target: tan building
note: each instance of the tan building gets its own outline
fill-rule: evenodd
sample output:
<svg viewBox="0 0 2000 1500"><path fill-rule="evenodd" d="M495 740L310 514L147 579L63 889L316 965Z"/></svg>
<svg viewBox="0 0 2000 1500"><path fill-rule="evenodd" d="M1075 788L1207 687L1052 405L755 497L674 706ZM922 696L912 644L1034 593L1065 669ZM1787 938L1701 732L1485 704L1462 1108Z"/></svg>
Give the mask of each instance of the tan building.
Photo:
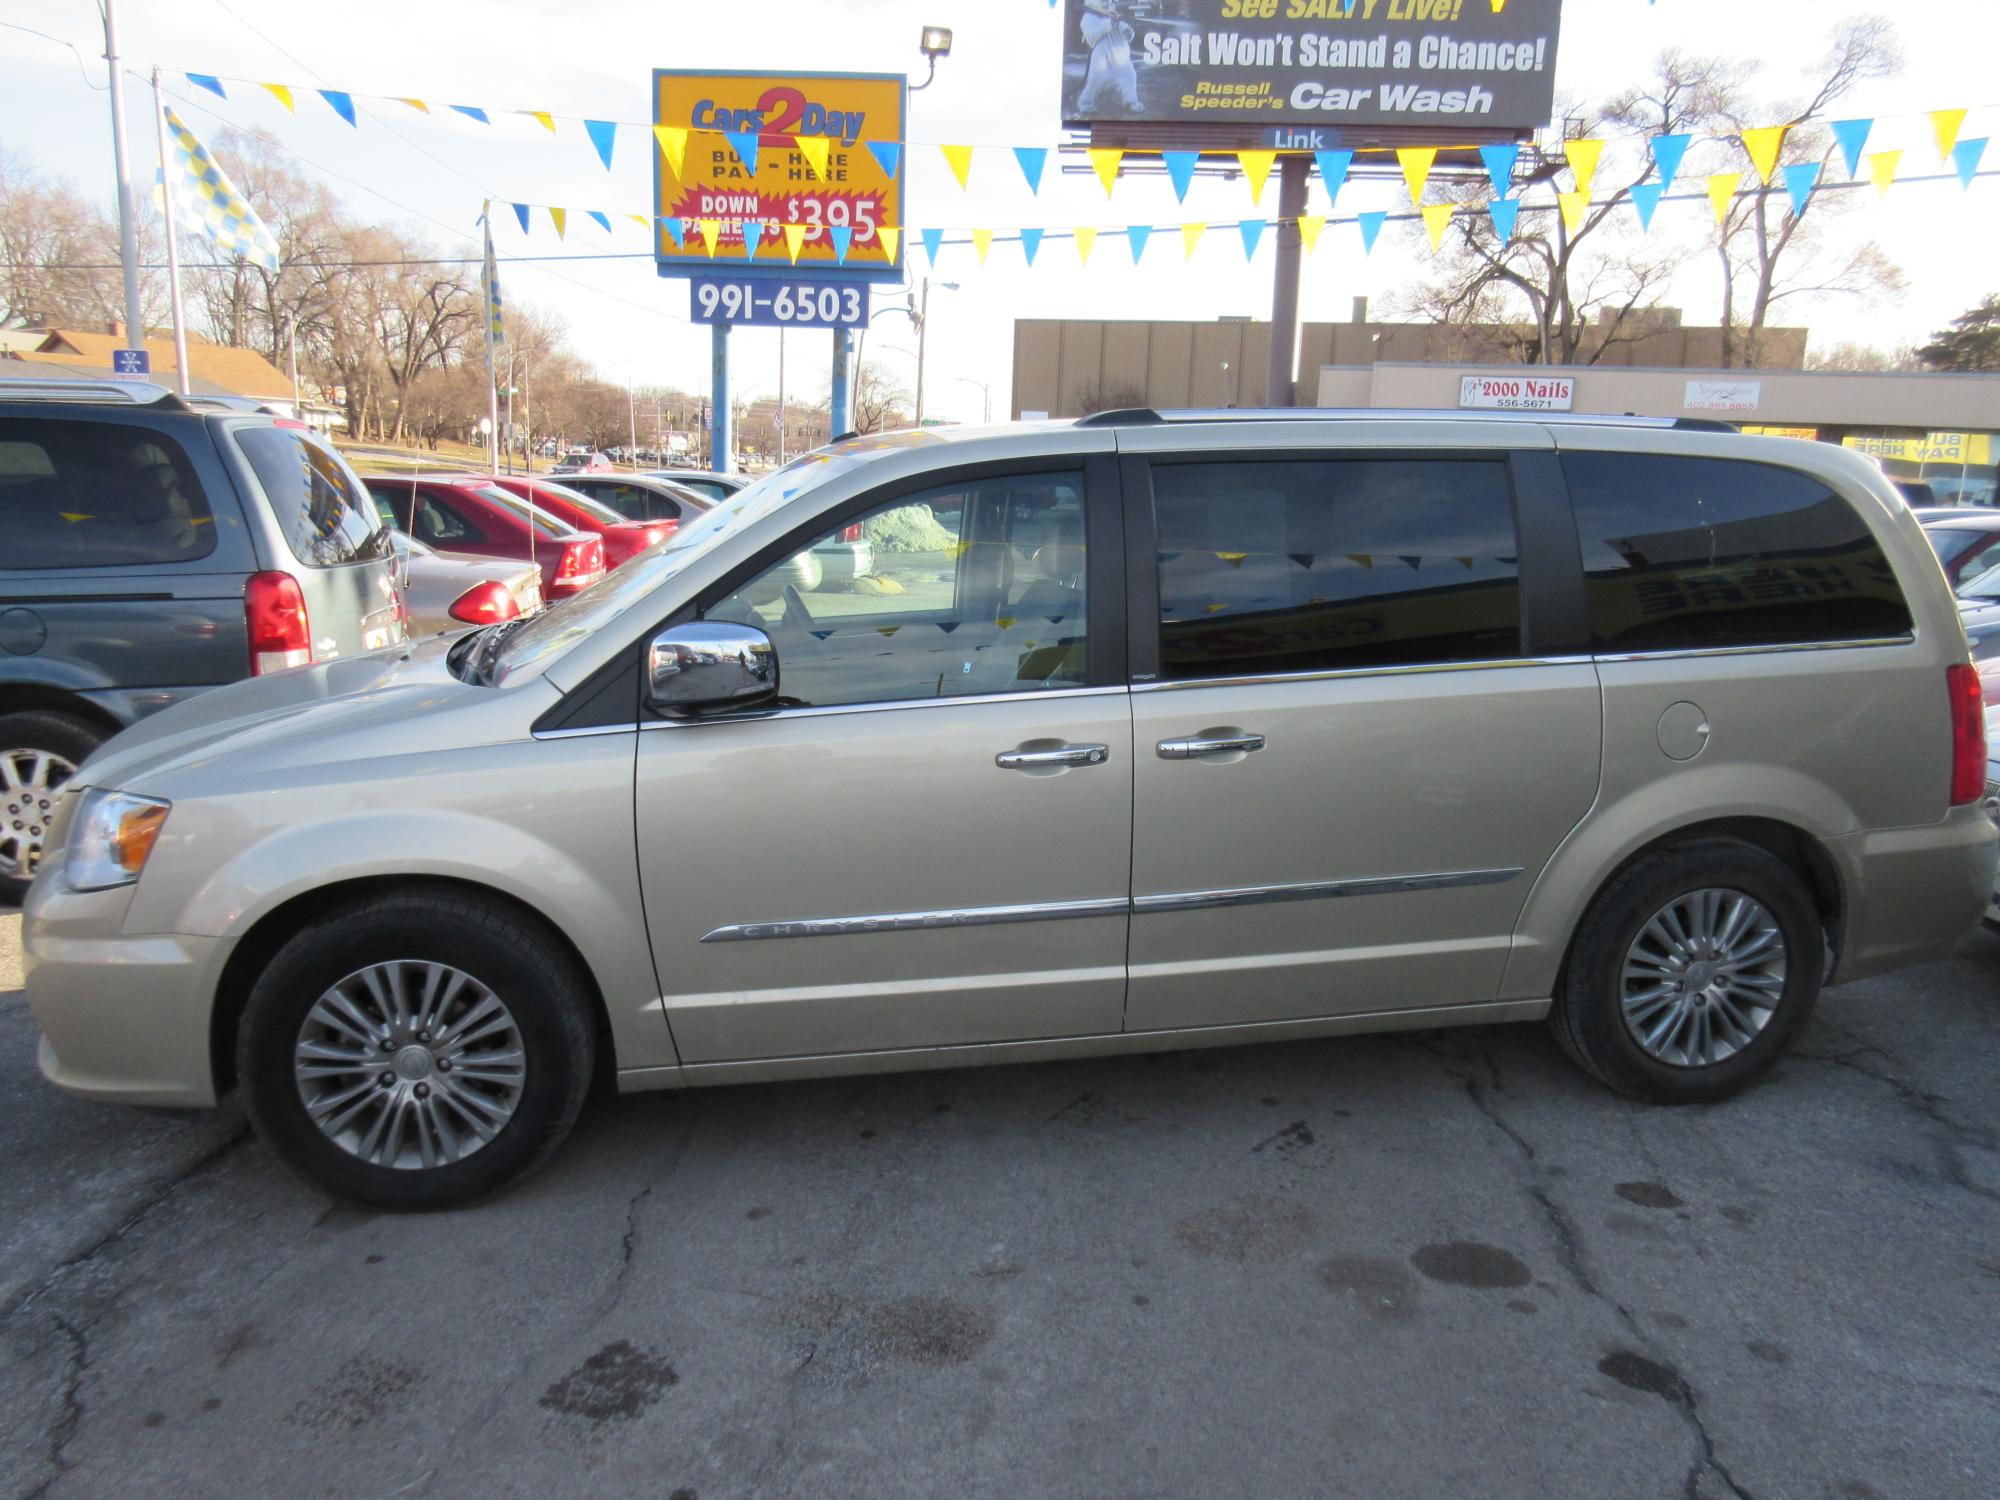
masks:
<svg viewBox="0 0 2000 1500"><path fill-rule="evenodd" d="M192 332L187 335L190 391L195 394L245 396L261 401L285 414L298 416L321 430L346 424L341 408L306 393L295 409L293 380L256 350L214 343ZM52 329L15 331L33 338L32 348L27 337L15 337L12 348L0 347L0 359L92 379L113 376L113 352L128 346L120 324L103 330ZM170 387L177 385L178 364L171 334L162 329L150 330L143 346L150 355L152 381ZM13 374L29 375L29 369L16 369Z"/></svg>

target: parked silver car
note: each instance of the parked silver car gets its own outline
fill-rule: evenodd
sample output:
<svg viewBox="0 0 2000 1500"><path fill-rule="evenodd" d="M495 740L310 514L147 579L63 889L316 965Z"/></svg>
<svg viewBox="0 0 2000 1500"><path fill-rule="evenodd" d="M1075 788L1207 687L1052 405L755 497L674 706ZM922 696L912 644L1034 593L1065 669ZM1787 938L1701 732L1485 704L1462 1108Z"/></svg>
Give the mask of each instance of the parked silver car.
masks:
<svg viewBox="0 0 2000 1500"><path fill-rule="evenodd" d="M206 1106L233 1085L274 1150L333 1194L396 1207L461 1203L507 1183L554 1151L603 1056L622 1089L665 1088L1548 1018L1569 1053L1613 1089L1656 1102L1719 1100L1763 1074L1807 1016L1821 987L1943 953L1977 923L1995 885L1980 695L1956 609L1918 524L1872 464L1834 447L1632 420L1374 414L1125 413L1080 422L874 435L829 446L761 480L581 595L533 619L240 684L154 716L91 758L71 784L23 922L28 990L50 1079L94 1098ZM800 586L792 560L858 522L876 539L871 589Z"/></svg>
<svg viewBox="0 0 2000 1500"><path fill-rule="evenodd" d="M534 613L542 607L540 567L514 559L443 554L400 531L392 531L412 636L419 638L463 629L467 625L486 625Z"/></svg>

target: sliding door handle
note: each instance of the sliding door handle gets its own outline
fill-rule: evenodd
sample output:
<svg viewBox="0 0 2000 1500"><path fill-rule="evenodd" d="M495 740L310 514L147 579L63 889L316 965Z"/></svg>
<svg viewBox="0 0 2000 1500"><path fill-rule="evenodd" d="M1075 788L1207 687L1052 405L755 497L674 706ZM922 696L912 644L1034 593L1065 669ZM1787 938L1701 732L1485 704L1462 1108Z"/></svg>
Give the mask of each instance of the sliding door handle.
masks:
<svg viewBox="0 0 2000 1500"><path fill-rule="evenodd" d="M996 754L995 763L999 768L1013 770L1042 770L1101 765L1108 760L1108 746L1101 744L1078 744L1049 748L1030 749L1022 748Z"/></svg>
<svg viewBox="0 0 2000 1500"><path fill-rule="evenodd" d="M1226 753L1246 753L1262 750L1266 744L1265 736L1257 733L1236 734L1163 740L1158 743L1156 749L1160 759L1181 760Z"/></svg>

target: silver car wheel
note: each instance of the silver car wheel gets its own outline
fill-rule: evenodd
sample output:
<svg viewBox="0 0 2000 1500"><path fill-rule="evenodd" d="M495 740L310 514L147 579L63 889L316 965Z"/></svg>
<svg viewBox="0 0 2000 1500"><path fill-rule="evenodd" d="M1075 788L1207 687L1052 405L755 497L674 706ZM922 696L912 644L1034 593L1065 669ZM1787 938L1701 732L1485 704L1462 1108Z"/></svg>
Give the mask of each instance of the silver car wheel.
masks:
<svg viewBox="0 0 2000 1500"><path fill-rule="evenodd" d="M60 755L43 749L0 749L0 877L24 880L31 878L37 869L62 786L75 774L76 766Z"/></svg>
<svg viewBox="0 0 2000 1500"><path fill-rule="evenodd" d="M1784 934L1770 911L1752 896L1732 889L1706 888L1677 897L1645 923L1628 949L1622 972L1622 1012L1630 1034L1651 1057L1675 1066L1698 1067L1719 1063L1750 1045L1773 1017L1784 994L1788 953Z"/></svg>
<svg viewBox="0 0 2000 1500"><path fill-rule="evenodd" d="M493 1139L514 1116L527 1077L521 1034L508 1007L482 982L451 965L421 960L396 960L368 966L339 981L320 997L302 1022L294 1054L296 1084L310 1119L341 1149L367 1163L398 1169L435 1168L465 1159Z"/></svg>

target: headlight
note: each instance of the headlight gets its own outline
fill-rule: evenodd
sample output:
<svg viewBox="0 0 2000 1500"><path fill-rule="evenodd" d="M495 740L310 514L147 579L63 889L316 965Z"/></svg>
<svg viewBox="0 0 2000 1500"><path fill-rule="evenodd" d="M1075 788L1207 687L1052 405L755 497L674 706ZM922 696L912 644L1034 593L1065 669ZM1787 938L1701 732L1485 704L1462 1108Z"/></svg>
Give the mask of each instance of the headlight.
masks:
<svg viewBox="0 0 2000 1500"><path fill-rule="evenodd" d="M70 888L81 891L103 890L132 883L138 879L170 811L171 804L164 800L97 788L84 791L70 828L64 877Z"/></svg>

